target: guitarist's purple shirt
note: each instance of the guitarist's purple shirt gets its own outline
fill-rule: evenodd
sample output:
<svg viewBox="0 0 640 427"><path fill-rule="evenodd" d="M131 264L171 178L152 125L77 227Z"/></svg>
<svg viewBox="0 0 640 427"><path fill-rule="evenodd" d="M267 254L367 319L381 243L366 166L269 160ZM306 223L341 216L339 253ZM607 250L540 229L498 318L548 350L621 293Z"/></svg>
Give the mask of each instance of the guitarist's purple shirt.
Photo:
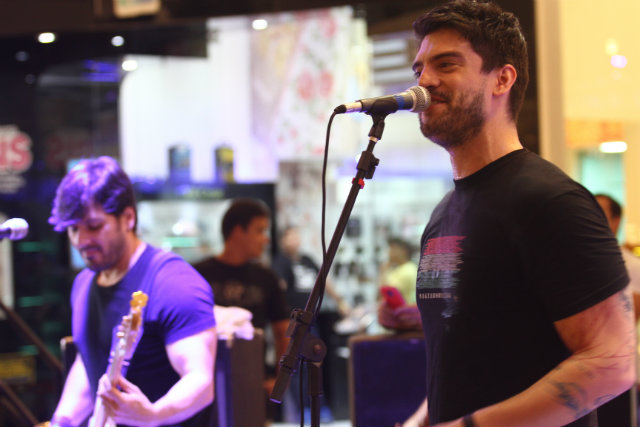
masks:
<svg viewBox="0 0 640 427"><path fill-rule="evenodd" d="M152 402L163 396L180 377L171 366L165 350L166 345L216 326L213 311L214 302L211 287L191 266L178 255L148 246L135 264L117 285L105 288L96 285L96 273L86 268L75 278L71 294L72 316L72 335L86 368L92 393L96 393L98 380L106 371L108 363L113 331L129 311L131 296L134 291L144 291L150 298L144 310L142 334L132 358L126 374L127 379L137 385Z"/></svg>

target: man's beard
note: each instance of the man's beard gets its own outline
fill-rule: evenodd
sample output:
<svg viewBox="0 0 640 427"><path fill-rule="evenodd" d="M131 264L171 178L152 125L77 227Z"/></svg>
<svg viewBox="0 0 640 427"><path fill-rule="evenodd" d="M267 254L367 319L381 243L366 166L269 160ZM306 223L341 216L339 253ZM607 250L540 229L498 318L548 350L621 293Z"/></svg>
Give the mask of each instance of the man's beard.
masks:
<svg viewBox="0 0 640 427"><path fill-rule="evenodd" d="M99 252L99 256L96 256L88 258L83 257L87 268L97 273L106 270L114 268L121 256L125 253L126 247L125 237L123 233L118 235L114 236L110 240L94 248Z"/></svg>
<svg viewBox="0 0 640 427"><path fill-rule="evenodd" d="M446 149L462 146L464 143L478 134L482 128L485 122L485 116L483 106L483 94L481 89L474 94L463 95L457 106L454 106L437 118L429 118L424 121L422 113L419 116L420 124L420 128L424 136ZM450 106L451 97L443 97Z"/></svg>

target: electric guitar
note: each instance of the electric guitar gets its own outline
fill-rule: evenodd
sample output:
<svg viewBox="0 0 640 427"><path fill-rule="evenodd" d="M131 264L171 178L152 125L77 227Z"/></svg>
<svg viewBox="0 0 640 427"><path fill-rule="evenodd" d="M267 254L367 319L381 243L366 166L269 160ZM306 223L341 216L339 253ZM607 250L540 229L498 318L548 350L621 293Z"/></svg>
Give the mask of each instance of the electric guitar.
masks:
<svg viewBox="0 0 640 427"><path fill-rule="evenodd" d="M110 355L110 361L106 373L112 385L116 383L122 375L123 367L127 366L133 354L142 322L142 316L143 310L147 303L148 297L145 293L138 291L132 294L129 313L123 317L116 334L116 341L112 347L112 351ZM100 396L96 396L94 411L89 423L89 427L114 427L116 425L109 415Z"/></svg>

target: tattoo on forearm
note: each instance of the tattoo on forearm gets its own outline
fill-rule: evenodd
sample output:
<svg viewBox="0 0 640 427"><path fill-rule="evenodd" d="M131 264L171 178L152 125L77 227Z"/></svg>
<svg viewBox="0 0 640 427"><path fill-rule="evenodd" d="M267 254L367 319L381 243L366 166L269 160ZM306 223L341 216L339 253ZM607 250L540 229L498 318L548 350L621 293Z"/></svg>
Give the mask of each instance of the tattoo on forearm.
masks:
<svg viewBox="0 0 640 427"><path fill-rule="evenodd" d="M619 293L625 312L629 313L634 311L633 303L631 299L627 293L623 291Z"/></svg>
<svg viewBox="0 0 640 427"><path fill-rule="evenodd" d="M576 383L561 382L551 381L551 384L556 388L556 397L562 405L563 405L574 411L576 419L585 415L589 410L585 408L582 402L586 401L587 398L585 390Z"/></svg>
<svg viewBox="0 0 640 427"><path fill-rule="evenodd" d="M594 404L597 408L598 407L611 400L616 396L614 395L608 394L610 395L604 395L599 397L594 400Z"/></svg>

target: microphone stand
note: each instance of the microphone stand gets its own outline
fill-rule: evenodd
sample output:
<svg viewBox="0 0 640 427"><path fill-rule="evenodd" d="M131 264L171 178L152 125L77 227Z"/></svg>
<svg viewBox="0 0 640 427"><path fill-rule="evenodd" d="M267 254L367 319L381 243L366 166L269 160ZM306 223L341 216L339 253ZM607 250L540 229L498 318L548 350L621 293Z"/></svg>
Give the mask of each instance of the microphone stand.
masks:
<svg viewBox="0 0 640 427"><path fill-rule="evenodd" d="M320 422L319 396L323 394L322 387L322 362L326 354L326 345L322 340L308 332L315 318L318 302L324 291L326 278L345 230L359 191L364 188L364 179L371 179L379 162L373 154L373 149L375 145L381 138L384 128L384 120L388 113L383 114L371 114L373 121L369 134L369 142L366 150L362 152L357 167L357 172L352 181L351 189L342 211L325 257L304 310L293 309L286 335L290 338L287 349L280 359L280 367L270 399L277 403L281 403L284 394L289 385L292 374L296 371L300 361L307 363L309 374L308 388L311 401L311 427L318 427Z"/></svg>
<svg viewBox="0 0 640 427"><path fill-rule="evenodd" d="M4 303L0 297L0 310L6 314L7 318L32 344L36 346L45 362L55 371L57 381L60 381L64 373L64 369L63 365L52 353L20 316L11 308ZM34 425L38 424L38 420L4 380L0 379L0 395L4 395L6 399L4 406L15 419L19 419L26 425Z"/></svg>

